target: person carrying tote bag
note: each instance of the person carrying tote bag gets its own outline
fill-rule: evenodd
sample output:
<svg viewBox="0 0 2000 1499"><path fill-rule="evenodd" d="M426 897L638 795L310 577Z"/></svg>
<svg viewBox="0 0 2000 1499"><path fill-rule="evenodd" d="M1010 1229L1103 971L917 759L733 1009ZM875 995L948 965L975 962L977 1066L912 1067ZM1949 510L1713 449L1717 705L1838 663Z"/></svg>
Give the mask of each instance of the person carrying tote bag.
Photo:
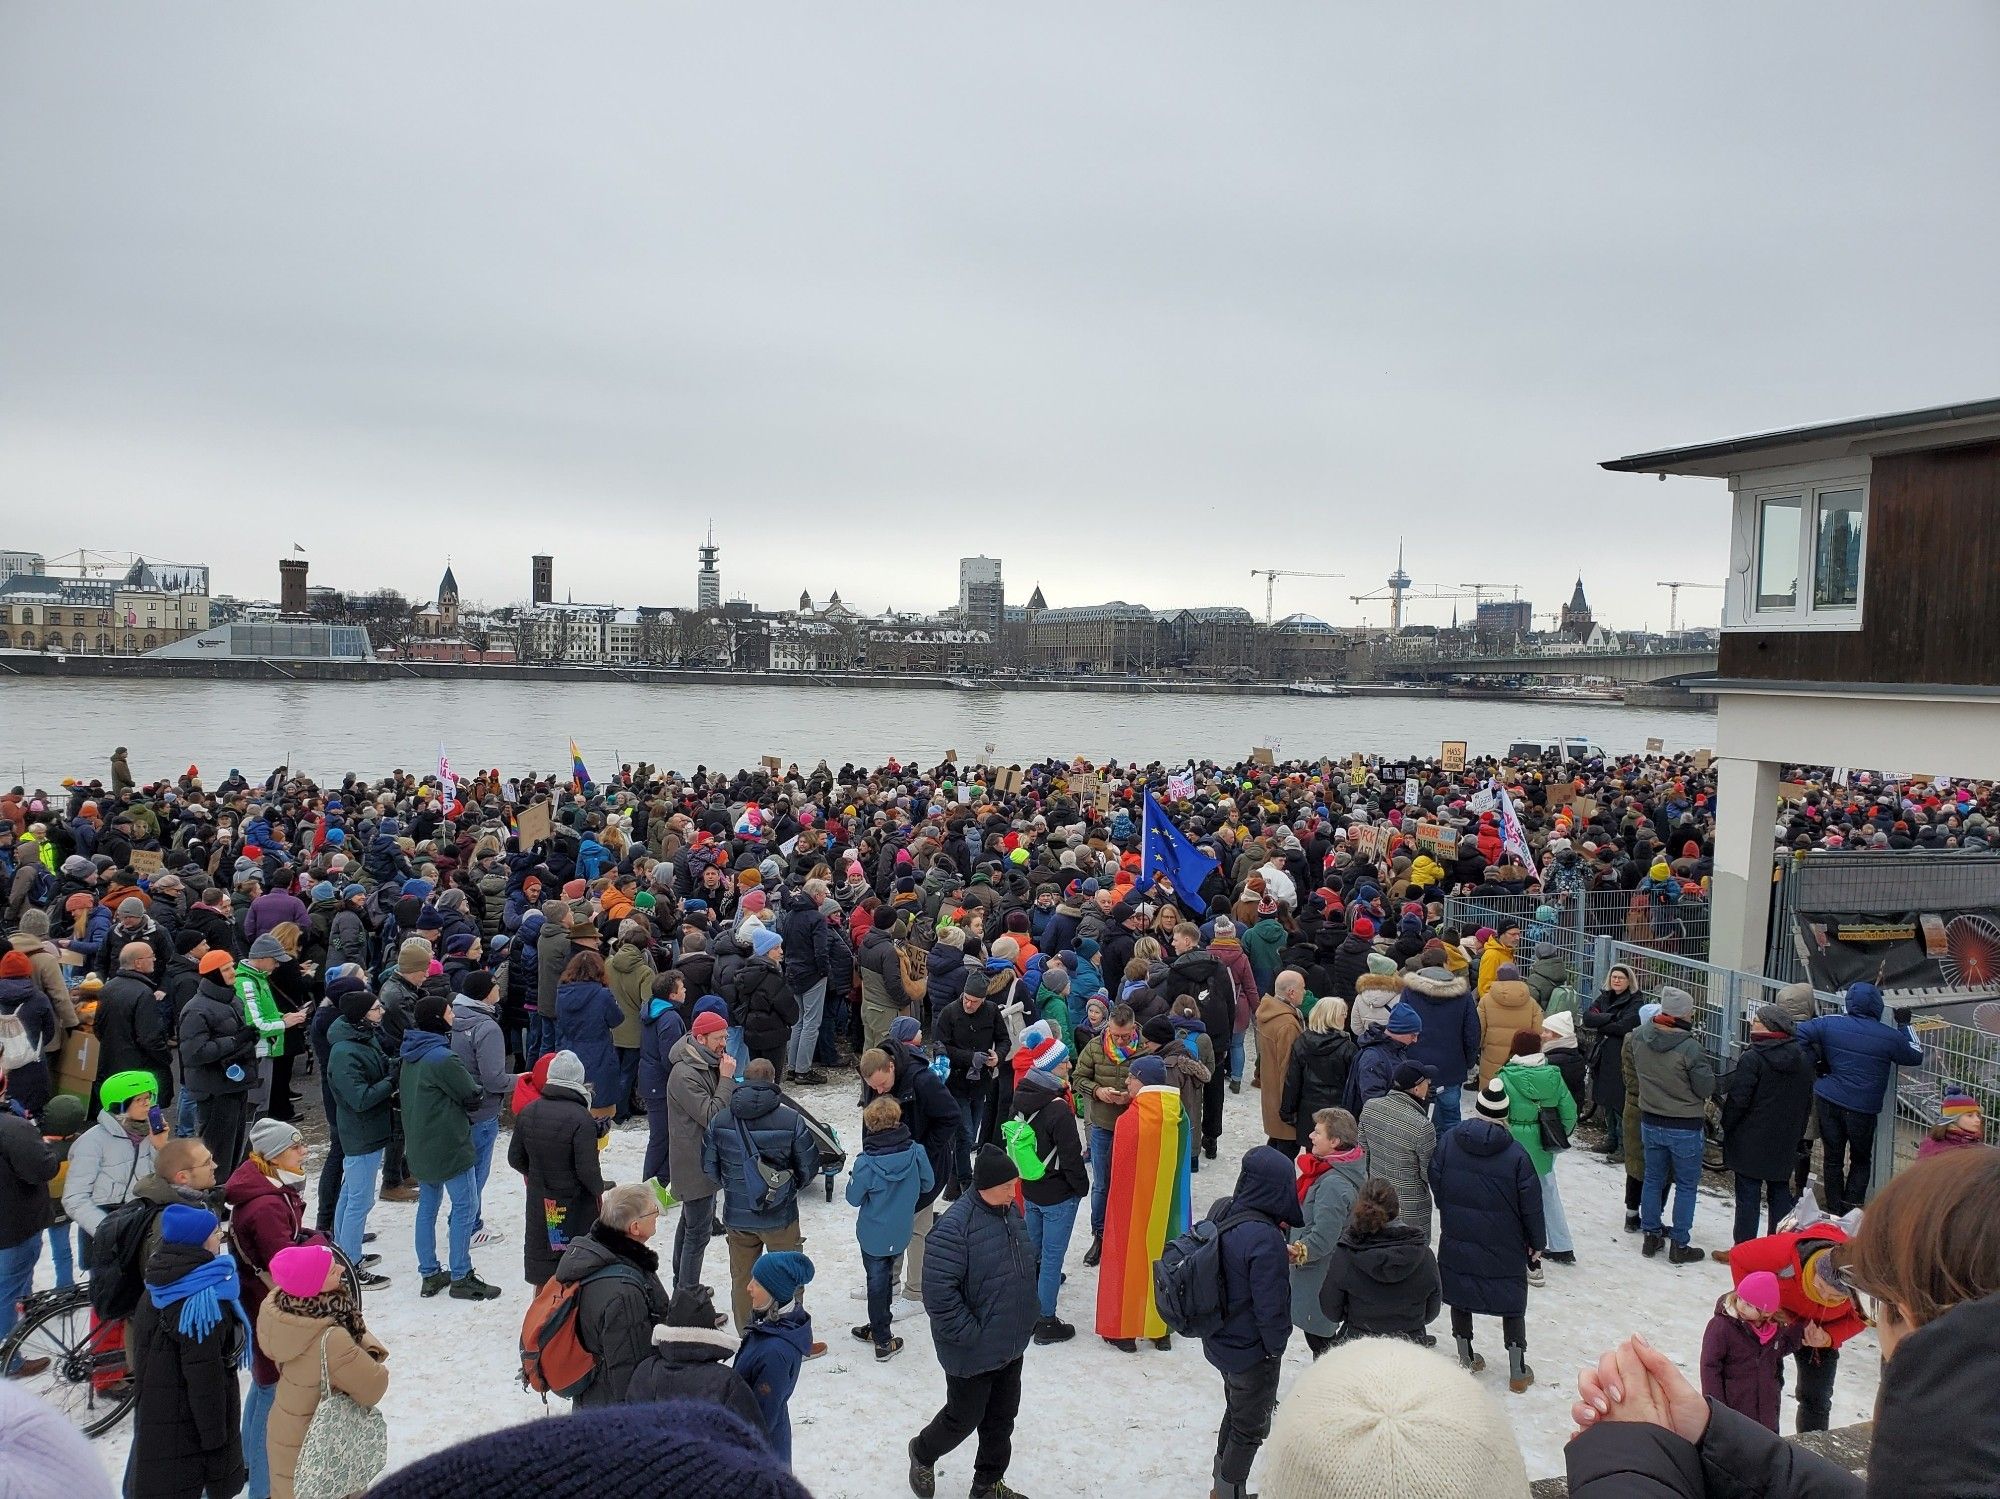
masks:
<svg viewBox="0 0 2000 1499"><path fill-rule="evenodd" d="M366 1330L331 1249L323 1245L299 1245L280 1250L269 1263L273 1287L258 1315L258 1341L279 1369L278 1389L267 1432L271 1499L341 1499L363 1492L386 1465L386 1426L377 1408L388 1386L387 1349Z"/></svg>

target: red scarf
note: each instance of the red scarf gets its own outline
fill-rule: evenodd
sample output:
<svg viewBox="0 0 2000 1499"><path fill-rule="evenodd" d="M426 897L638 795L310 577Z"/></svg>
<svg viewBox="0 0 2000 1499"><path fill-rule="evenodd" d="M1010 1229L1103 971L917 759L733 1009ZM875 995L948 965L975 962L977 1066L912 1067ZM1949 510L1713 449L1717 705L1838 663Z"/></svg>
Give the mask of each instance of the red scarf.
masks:
<svg viewBox="0 0 2000 1499"><path fill-rule="evenodd" d="M1320 1158L1308 1149L1300 1152L1297 1159L1298 1179L1296 1185L1299 1199L1302 1205L1311 1187L1317 1179L1331 1169L1335 1164L1349 1162L1360 1159L1363 1153L1362 1148L1358 1145L1328 1158Z"/></svg>

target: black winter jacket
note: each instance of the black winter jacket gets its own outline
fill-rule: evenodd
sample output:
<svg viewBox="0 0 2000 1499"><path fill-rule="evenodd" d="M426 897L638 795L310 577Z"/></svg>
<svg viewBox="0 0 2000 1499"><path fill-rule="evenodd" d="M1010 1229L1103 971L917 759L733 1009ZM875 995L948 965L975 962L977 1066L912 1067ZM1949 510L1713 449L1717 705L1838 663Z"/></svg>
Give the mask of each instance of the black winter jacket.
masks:
<svg viewBox="0 0 2000 1499"><path fill-rule="evenodd" d="M199 1099L246 1093L259 1068L254 1054L259 1032L247 1023L232 988L211 975L202 977L193 997L189 1000L180 1017L180 1055L185 1087ZM237 1080L226 1075L232 1064L241 1070Z"/></svg>
<svg viewBox="0 0 2000 1499"><path fill-rule="evenodd" d="M604 1190L595 1123L582 1099L559 1084L548 1088L516 1117L508 1148L508 1165L526 1177L526 1222L523 1241L524 1279L538 1287L554 1274L566 1248L584 1237L596 1222L599 1198Z"/></svg>
<svg viewBox="0 0 2000 1499"><path fill-rule="evenodd" d="M1343 1106L1348 1078L1358 1052L1357 1043L1344 1027L1325 1031L1306 1030L1293 1044L1281 1093L1279 1118L1298 1129L1301 1143L1312 1127L1313 1115L1320 1109Z"/></svg>
<svg viewBox="0 0 2000 1499"><path fill-rule="evenodd" d="M1074 1106L1062 1089L1031 1071L1014 1090L1013 1107L1015 1115L1028 1121L1034 1129L1036 1157L1047 1162L1042 1178L1022 1185L1025 1201L1046 1207L1087 1195L1090 1189L1089 1171Z"/></svg>
<svg viewBox="0 0 2000 1499"><path fill-rule="evenodd" d="M1235 1012L1235 992L1233 980L1220 961L1205 951L1196 950L1174 956L1171 961L1164 989L1167 1010L1171 1012L1173 1001L1184 995L1205 999L1200 1008L1200 1016L1208 1036L1227 1038L1233 1033Z"/></svg>
<svg viewBox="0 0 2000 1499"><path fill-rule="evenodd" d="M939 1362L946 1375L965 1379L1001 1368L1023 1356L1038 1317L1037 1266L1021 1215L1011 1201L998 1208L989 1205L975 1192L967 1191L937 1220L926 1239L923 1272L923 1297Z"/></svg>
<svg viewBox="0 0 2000 1499"><path fill-rule="evenodd" d="M94 1026L100 1043L99 1079L106 1079L121 1071L132 1069L152 1071L162 1082L156 1101L164 1110L173 1100L173 1075L167 1025L162 1003L155 998L152 976L121 972L104 985Z"/></svg>
<svg viewBox="0 0 2000 1499"><path fill-rule="evenodd" d="M1242 1373L1266 1359L1282 1357L1292 1329L1290 1275L1286 1228L1303 1224L1291 1160L1269 1146L1256 1146L1245 1155L1233 1193L1212 1205L1208 1217L1219 1222L1237 1213L1245 1219L1223 1231L1221 1241L1225 1318L1220 1330L1202 1341L1208 1363L1225 1373Z"/></svg>
<svg viewBox="0 0 2000 1499"><path fill-rule="evenodd" d="M999 1006L989 1000L980 1004L976 1012L968 1012L966 1005L957 999L945 1007L936 1018L933 1039L938 1050L951 1061L948 1089L955 1095L969 1096L992 1084L1000 1066L1004 1066L1011 1051L1006 1028ZM997 1054L996 1066L986 1066L983 1055L990 1049ZM971 1074L976 1063L979 1069L979 1081L974 1083Z"/></svg>
<svg viewBox="0 0 2000 1499"><path fill-rule="evenodd" d="M0 1109L0 1249L12 1249L41 1233L53 1219L53 1202L48 1185L58 1172L58 1161L33 1122Z"/></svg>
<svg viewBox="0 0 2000 1499"><path fill-rule="evenodd" d="M1329 966L1328 980L1331 994L1352 1002L1355 996L1355 982L1361 974L1367 971L1367 958L1373 950L1372 941L1350 935L1341 942ZM1325 991L1315 991L1319 997L1325 997Z"/></svg>
<svg viewBox="0 0 2000 1499"><path fill-rule="evenodd" d="M577 1292L576 1327L579 1340L596 1361L595 1376L573 1402L576 1410L624 1403L634 1371L651 1355L651 1328L666 1317L668 1295L657 1274L659 1259L652 1249L599 1222L568 1245L554 1274L560 1283L574 1283L605 1270Z"/></svg>
<svg viewBox="0 0 2000 1499"><path fill-rule="evenodd" d="M737 1337L725 1330L708 1328L663 1327L650 1353L633 1373L624 1395L628 1404L652 1403L669 1400L697 1400L719 1405L743 1419L756 1433L765 1430L762 1412L749 1386L730 1365L739 1345Z"/></svg>
<svg viewBox="0 0 2000 1499"><path fill-rule="evenodd" d="M792 1027L800 1020L799 1000L778 968L760 958L745 962L736 972L728 996L732 1023L741 1026L745 1045L753 1053L769 1053L785 1045Z"/></svg>
<svg viewBox="0 0 2000 1499"><path fill-rule="evenodd" d="M1797 1148L1813 1110L1816 1069L1805 1045L1788 1036L1774 1039L1757 1039L1740 1055L1722 1105L1725 1168L1740 1175L1763 1180L1787 1180L1796 1165Z"/></svg>
<svg viewBox="0 0 2000 1499"><path fill-rule="evenodd" d="M1321 1293L1321 1309L1344 1339L1367 1336L1417 1338L1438 1315L1442 1305L1440 1273L1424 1232L1399 1221L1388 1224L1379 1234L1362 1235L1350 1224L1330 1254Z"/></svg>
<svg viewBox="0 0 2000 1499"><path fill-rule="evenodd" d="M931 1071L928 1058L909 1045L885 1041L884 1047L895 1063L895 1080L890 1091L901 1107L903 1122L919 1145L923 1147L932 1167L933 1187L919 1199L919 1210L932 1204L952 1179L957 1135L962 1121L959 1109L943 1081Z"/></svg>
<svg viewBox="0 0 2000 1499"><path fill-rule="evenodd" d="M240 1436L241 1414L237 1366L248 1332L228 1308L204 1338L196 1339L180 1331L180 1303L157 1309L143 1296L126 1330L128 1345L137 1345L138 1384L132 1494L135 1499L200 1499L202 1493L235 1494L246 1484L247 1472ZM144 1273L148 1286L171 1284L214 1259L202 1245L162 1245L147 1262Z"/></svg>

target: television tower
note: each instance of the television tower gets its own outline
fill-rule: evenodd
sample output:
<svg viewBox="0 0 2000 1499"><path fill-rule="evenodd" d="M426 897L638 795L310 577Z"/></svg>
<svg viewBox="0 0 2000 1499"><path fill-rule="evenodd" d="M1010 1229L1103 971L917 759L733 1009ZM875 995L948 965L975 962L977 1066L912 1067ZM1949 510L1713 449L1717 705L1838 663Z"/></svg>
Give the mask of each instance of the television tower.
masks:
<svg viewBox="0 0 2000 1499"><path fill-rule="evenodd" d="M700 563L697 578L697 608L703 612L716 611L721 608L721 584L718 562L719 549L713 541L713 525L710 521L705 543L698 548Z"/></svg>
<svg viewBox="0 0 2000 1499"><path fill-rule="evenodd" d="M1400 634L1403 625L1404 595L1411 585L1411 580L1403 565L1403 541L1399 538L1398 558L1397 567L1387 580L1391 603L1390 628L1392 634Z"/></svg>

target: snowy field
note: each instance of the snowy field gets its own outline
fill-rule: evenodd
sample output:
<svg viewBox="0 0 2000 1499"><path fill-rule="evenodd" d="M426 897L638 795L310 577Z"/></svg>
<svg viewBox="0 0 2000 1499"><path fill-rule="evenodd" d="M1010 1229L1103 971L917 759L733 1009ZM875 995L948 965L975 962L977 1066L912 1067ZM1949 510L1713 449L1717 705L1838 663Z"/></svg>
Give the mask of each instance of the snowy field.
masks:
<svg viewBox="0 0 2000 1499"><path fill-rule="evenodd" d="M1092 1336L1095 1274L1080 1263L1088 1244L1087 1211L1079 1215L1060 1312L1080 1330L1071 1343L1028 1350L1023 1403L1008 1480L1034 1499L1078 1492L1084 1483L1104 1494L1192 1495L1206 1492L1222 1403L1220 1381L1193 1342L1126 1356ZM1478 1319L1478 1346L1489 1362L1481 1379L1512 1419L1531 1477L1560 1474L1577 1367L1635 1330L1672 1354L1697 1382L1701 1335L1729 1272L1712 1261L1678 1268L1639 1256L1637 1236L1623 1232L1622 1168L1578 1150L1562 1157L1559 1170L1579 1263L1546 1266L1547 1287L1529 1292L1529 1359L1538 1379L1532 1392L1509 1394L1497 1319ZM521 1275L522 1183L504 1164L504 1134L486 1202L486 1221L505 1228L508 1242L474 1252L479 1272L506 1292L489 1304L418 1298L411 1234L414 1204L379 1203L370 1218L392 1285L367 1297L367 1324L392 1350L392 1380L385 1402L394 1466L466 1437L565 1409L522 1391L515 1342L529 1293ZM818 1499L874 1499L905 1492L906 1443L942 1403L943 1383L921 1318L897 1324L909 1346L885 1366L848 1332L865 1314L849 1293L863 1284L851 1209L814 1187L801 1200L806 1246L818 1269L806 1301L830 1353L805 1367L792 1407L797 1472ZM1229 1096L1221 1156L1194 1177L1197 1211L1233 1185L1235 1160L1263 1138L1256 1091ZM1844 1349L1832 1415L1836 1425L1870 1418L1879 1364L1871 1332ZM860 1135L854 1089L845 1083L810 1092L804 1099L853 1148ZM606 1174L622 1182L639 1179L645 1129L637 1125L613 1132ZM1719 1195L1702 1194L1694 1241L1705 1249L1729 1242L1730 1207ZM955 1494L970 1488L971 1440L939 1465L940 1493ZM109 1471L122 1472L130 1422L96 1444ZM727 1308L726 1250L719 1236L708 1249L707 1276ZM1287 1359L1286 1387L1311 1356L1296 1332ZM1449 1348L1448 1322L1442 1314L1432 1330ZM657 1243L670 1243L674 1216L667 1215ZM45 1253L39 1283L53 1283Z"/></svg>

